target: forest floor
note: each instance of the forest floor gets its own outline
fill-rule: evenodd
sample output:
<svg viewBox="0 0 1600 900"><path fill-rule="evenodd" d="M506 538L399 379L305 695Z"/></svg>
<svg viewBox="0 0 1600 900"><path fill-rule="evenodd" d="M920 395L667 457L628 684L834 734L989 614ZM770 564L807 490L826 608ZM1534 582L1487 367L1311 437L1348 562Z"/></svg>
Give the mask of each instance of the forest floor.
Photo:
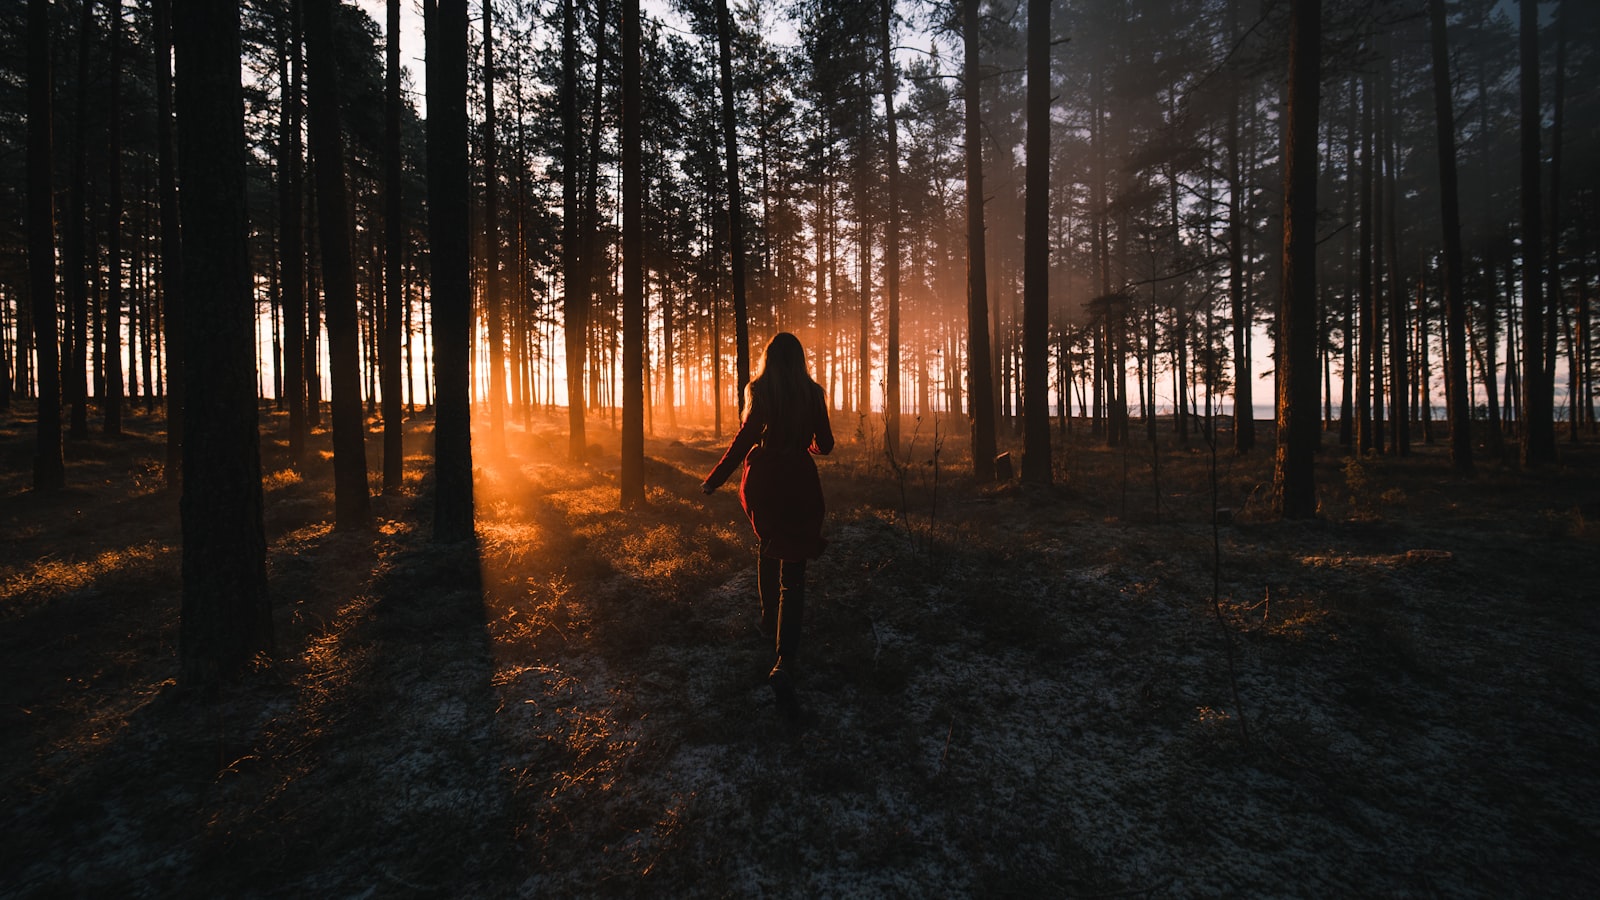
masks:
<svg viewBox="0 0 1600 900"><path fill-rule="evenodd" d="M180 595L177 498L161 486L161 419L134 414L123 439L70 442L67 491L42 496L29 490L32 421L23 412L0 415L0 896L1132 896L1594 896L1600 861L1600 443L1561 444L1561 465L1534 472L1488 461L1470 478L1450 474L1441 444L1405 457L1354 460L1328 444L1319 461L1320 518L1288 523L1270 516L1270 428L1254 454L1211 456L1200 439L1106 450L1080 429L1059 444L1054 490L973 484L962 420L908 424L909 464L897 472L851 422L835 421L841 447L822 464L832 545L811 568L798 724L781 717L763 680L772 654L757 636L752 541L732 486L708 498L697 487L722 450L706 430L647 441L648 505L619 511L614 432L596 417L589 465L567 463L564 414L509 428L503 457L478 449L476 559L430 545L429 419L412 422L405 488L375 499L371 531L335 532L327 434L316 434L306 473L286 469L282 414L264 414L265 497L278 653L222 696L200 697L175 686Z"/></svg>

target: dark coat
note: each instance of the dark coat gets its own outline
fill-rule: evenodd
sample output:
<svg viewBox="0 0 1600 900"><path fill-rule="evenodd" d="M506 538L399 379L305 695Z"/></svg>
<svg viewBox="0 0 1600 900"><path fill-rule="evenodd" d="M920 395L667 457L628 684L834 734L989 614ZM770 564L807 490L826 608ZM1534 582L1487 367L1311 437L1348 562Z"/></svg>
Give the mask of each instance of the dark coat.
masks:
<svg viewBox="0 0 1600 900"><path fill-rule="evenodd" d="M739 497L756 534L760 556L796 561L818 557L827 543L820 534L825 508L818 471L811 454L829 454L834 445L825 399L819 387L806 414L811 421L801 429L804 443L781 447L764 439L768 423L760 411L752 408L720 462L705 479L705 487L711 491L725 482L740 462L745 463Z"/></svg>

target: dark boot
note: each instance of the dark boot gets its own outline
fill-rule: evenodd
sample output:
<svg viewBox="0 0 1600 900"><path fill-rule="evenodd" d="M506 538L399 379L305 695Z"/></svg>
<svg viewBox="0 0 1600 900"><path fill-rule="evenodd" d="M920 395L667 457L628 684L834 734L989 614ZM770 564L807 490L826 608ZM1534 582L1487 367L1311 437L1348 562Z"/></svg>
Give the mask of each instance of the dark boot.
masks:
<svg viewBox="0 0 1600 900"><path fill-rule="evenodd" d="M791 720L797 718L800 710L796 696L794 663L799 647L805 608L805 561L782 561L780 572L781 589L777 623L777 641L778 659L768 677L768 682L772 689L780 712Z"/></svg>
<svg viewBox="0 0 1600 900"><path fill-rule="evenodd" d="M768 684L772 688L777 706L781 714L792 720L797 718L800 711L795 689L794 675L785 666L785 661L780 657L768 676Z"/></svg>

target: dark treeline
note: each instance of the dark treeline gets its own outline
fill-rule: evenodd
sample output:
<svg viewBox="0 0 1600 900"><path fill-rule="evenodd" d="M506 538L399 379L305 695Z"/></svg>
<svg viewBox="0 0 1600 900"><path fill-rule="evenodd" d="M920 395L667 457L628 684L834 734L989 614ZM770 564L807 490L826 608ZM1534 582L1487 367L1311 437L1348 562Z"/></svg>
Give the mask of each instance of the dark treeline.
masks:
<svg viewBox="0 0 1600 900"><path fill-rule="evenodd" d="M543 410L566 408L574 460L588 456L587 427L623 428L623 497L642 498L639 433L733 424L752 355L775 330L797 332L844 427L899 452L902 416L949 414L971 421L974 474L989 478L998 433L1029 427L1024 477L1048 482L1050 431L1084 427L1109 445L1158 441L1157 418L1177 445L1208 438L1218 413L1232 414L1234 451L1256 449L1256 407L1275 407L1282 481L1320 444L1398 455L1450 433L1457 467L1519 451L1526 465L1554 461L1558 437L1596 428L1592 296L1600 218L1600 8L1577 0L1059 0L1049 2L677 0L665 22L622 0L424 2L423 41L390 1L384 27L342 0L249 0L207 26L238 35L241 147L201 139L184 106L182 28L198 4L169 0L30 0L0 13L0 170L0 402L38 396L40 486L60 484L61 443L120 431L127 412L166 417L173 484L189 426L218 413L182 395L221 364L190 311L232 295L221 285L192 277L188 236L201 220L241 227L247 267L234 365L287 419L290 463L306 466L306 433L332 429L340 527L362 527L369 515L363 442L369 417L384 422L384 488L401 483L400 434L407 415L437 406L441 538L470 536L470 459ZM240 165L242 218L185 195L183 148ZM1279 493L1285 515L1314 510L1308 483ZM426 58L426 97L399 66ZM476 449L467 439L472 410L482 412Z"/></svg>

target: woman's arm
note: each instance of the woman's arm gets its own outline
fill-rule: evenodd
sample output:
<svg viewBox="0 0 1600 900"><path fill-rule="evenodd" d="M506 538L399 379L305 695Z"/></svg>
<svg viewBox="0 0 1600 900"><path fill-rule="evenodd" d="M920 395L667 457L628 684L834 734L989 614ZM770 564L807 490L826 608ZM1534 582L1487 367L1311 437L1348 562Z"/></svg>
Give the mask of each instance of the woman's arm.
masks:
<svg viewBox="0 0 1600 900"><path fill-rule="evenodd" d="M813 454L828 455L834 447L834 437L831 430L826 399L820 387L816 390L814 437L810 450Z"/></svg>
<svg viewBox="0 0 1600 900"><path fill-rule="evenodd" d="M724 455L702 484L702 492L709 494L725 483L762 435L764 425L753 407L747 414L745 419Z"/></svg>

